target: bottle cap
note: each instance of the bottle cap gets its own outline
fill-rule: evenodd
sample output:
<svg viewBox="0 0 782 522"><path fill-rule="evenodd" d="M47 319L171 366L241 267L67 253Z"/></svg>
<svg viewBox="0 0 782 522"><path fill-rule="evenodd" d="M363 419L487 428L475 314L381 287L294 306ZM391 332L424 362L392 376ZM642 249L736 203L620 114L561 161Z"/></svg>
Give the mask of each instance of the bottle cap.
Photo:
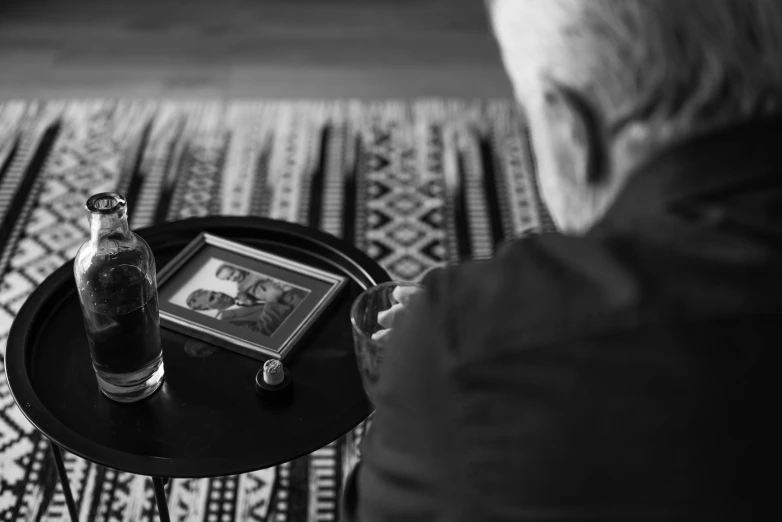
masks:
<svg viewBox="0 0 782 522"><path fill-rule="evenodd" d="M265 362L262 369L263 373L263 379L266 384L274 386L282 383L285 378L284 369L282 364L280 361L271 359Z"/></svg>
<svg viewBox="0 0 782 522"><path fill-rule="evenodd" d="M268 399L275 399L289 396L291 388L292 380L288 372L279 360L268 360L257 373L255 379L255 387L257 395L261 398Z"/></svg>

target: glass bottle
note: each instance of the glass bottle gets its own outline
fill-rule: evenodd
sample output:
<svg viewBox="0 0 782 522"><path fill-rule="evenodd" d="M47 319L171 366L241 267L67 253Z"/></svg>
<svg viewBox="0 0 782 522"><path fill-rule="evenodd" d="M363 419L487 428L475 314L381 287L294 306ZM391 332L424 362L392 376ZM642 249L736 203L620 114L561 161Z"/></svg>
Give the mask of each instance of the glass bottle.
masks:
<svg viewBox="0 0 782 522"><path fill-rule="evenodd" d="M159 328L159 316L155 261L152 251L145 241L129 229L125 197L117 193L100 193L89 198L86 205L89 216L91 232L90 239L81 246L75 258L74 272L93 365L100 391L109 398L121 402L135 402L152 394L163 382L164 370Z"/></svg>

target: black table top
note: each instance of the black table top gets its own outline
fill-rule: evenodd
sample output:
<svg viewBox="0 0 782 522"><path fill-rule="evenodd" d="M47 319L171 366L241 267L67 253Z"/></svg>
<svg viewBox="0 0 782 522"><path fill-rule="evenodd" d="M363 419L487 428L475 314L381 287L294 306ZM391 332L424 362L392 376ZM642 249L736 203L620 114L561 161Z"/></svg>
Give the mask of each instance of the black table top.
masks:
<svg viewBox="0 0 782 522"><path fill-rule="evenodd" d="M164 224L137 231L152 246L159 270L202 230L349 277L351 282L286 362L293 378L293 395L289 404L272 405L258 400L254 391L254 376L263 363L222 348L211 348L187 336L161 327L166 379L154 396L134 404L119 404L104 397L96 387L70 261L44 281L23 306L12 327L7 346L6 371L12 395L25 415L40 431L66 449L98 464L138 474L171 477L200 477L236 474L270 467L302 456L331 443L365 419L371 407L364 394L354 357L349 312L351 302L364 288L388 280L386 272L361 252L324 233L287 223L257 218L212 217Z"/></svg>

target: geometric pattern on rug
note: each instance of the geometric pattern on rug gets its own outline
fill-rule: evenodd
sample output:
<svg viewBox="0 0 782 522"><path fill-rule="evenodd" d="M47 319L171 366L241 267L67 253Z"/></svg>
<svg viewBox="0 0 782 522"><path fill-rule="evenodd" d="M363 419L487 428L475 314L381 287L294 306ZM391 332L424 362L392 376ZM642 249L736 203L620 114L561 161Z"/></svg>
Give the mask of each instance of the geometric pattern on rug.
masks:
<svg viewBox="0 0 782 522"><path fill-rule="evenodd" d="M89 233L83 205L90 193L118 189L128 196L132 228L194 216L219 215L257 215L316 227L356 245L383 266L394 279L419 280L428 270L449 263L492 256L498 244L517 237L554 228L538 195L523 117L511 101L466 102L433 100L417 102L143 102L94 100L75 102L7 102L0 105L0 522L70 520L46 440L29 424L14 403L4 377L5 344L13 318L35 287L72 256ZM173 479L166 485L171 519L181 522L309 521L338 520L342 481L358 455L358 444L367 426L363 423L347 435L308 456L272 468L234 476L205 479ZM65 452L64 458L81 521L157 521L153 487L148 478L105 468Z"/></svg>

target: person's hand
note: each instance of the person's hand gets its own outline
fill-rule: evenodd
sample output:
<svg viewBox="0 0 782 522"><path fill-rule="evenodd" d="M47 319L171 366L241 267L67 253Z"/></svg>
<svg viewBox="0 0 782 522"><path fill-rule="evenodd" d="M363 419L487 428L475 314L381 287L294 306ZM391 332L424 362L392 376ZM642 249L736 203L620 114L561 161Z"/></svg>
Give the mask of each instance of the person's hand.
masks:
<svg viewBox="0 0 782 522"><path fill-rule="evenodd" d="M256 301L253 300L245 296L241 296L243 297L237 297L235 301L235 304L241 306L250 306L256 304Z"/></svg>
<svg viewBox="0 0 782 522"><path fill-rule="evenodd" d="M382 311L378 313L378 322L383 329L377 332L372 335L372 340L387 343L391 338L394 328L399 325L401 321L409 309L411 303L422 294L423 289L419 287L407 286L397 286L392 293L392 296L396 302L390 309Z"/></svg>

